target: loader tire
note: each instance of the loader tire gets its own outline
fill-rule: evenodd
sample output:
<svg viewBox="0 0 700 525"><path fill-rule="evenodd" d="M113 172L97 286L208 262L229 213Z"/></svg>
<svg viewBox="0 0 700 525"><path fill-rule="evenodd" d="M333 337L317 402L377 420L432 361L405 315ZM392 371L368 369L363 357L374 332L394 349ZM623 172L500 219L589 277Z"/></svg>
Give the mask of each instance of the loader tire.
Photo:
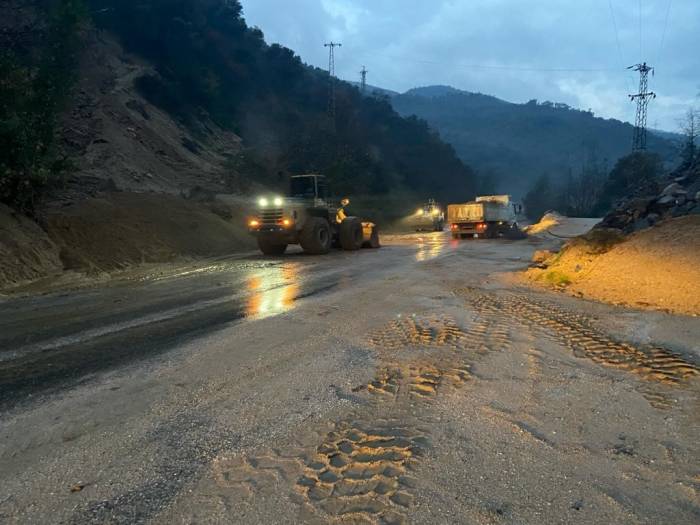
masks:
<svg viewBox="0 0 700 525"><path fill-rule="evenodd" d="M341 248L344 250L353 251L358 250L362 247L363 241L363 229L361 221L355 217L348 217L340 224L339 231L339 237Z"/></svg>
<svg viewBox="0 0 700 525"><path fill-rule="evenodd" d="M258 237L257 240L259 248L263 254L271 256L278 256L284 254L287 248L287 244L285 243L279 244L281 243L262 237Z"/></svg>
<svg viewBox="0 0 700 525"><path fill-rule="evenodd" d="M369 240L363 244L363 248L376 249L381 247L378 228L375 226L372 231L372 233Z"/></svg>
<svg viewBox="0 0 700 525"><path fill-rule="evenodd" d="M304 252L313 255L321 255L329 252L332 244L332 236L330 226L327 220L319 217L309 217L300 234L300 244Z"/></svg>

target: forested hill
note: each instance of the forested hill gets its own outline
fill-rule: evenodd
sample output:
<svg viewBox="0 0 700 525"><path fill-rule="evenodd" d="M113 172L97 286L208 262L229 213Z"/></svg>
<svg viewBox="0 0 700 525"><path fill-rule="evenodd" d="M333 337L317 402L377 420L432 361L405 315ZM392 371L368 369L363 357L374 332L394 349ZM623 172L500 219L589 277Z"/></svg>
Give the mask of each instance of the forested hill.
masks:
<svg viewBox="0 0 700 525"><path fill-rule="evenodd" d="M470 197L475 190L473 173L424 121L414 117L404 118L398 115L386 100L362 96L357 88L347 83L338 82L336 130L328 116L329 79L326 72L305 65L293 51L275 44L268 46L261 31L247 26L238 0L90 0L95 24L116 34L127 51L143 57L153 64L157 73L138 78L137 86L150 102L188 122L195 122L202 111L217 124L238 134L247 148L245 158L233 159L234 168L263 182L275 183L289 173L322 172L332 178L336 190L351 193L385 193L393 189L407 188L423 194L462 199Z"/></svg>
<svg viewBox="0 0 700 525"><path fill-rule="evenodd" d="M597 118L590 112L577 110L564 105L533 100L524 104L510 103L491 96L462 91L446 86L430 86L409 91L391 98L394 108L404 116L415 115L428 121L455 149L460 158L488 179L484 184L500 191L521 195L529 189L537 178L547 173L554 182L565 180L569 173L579 171L582 165L592 162L610 167L621 157L630 152L633 126L616 120ZM669 140L649 134L649 150L661 154L662 159L672 160L676 152L675 145Z"/></svg>

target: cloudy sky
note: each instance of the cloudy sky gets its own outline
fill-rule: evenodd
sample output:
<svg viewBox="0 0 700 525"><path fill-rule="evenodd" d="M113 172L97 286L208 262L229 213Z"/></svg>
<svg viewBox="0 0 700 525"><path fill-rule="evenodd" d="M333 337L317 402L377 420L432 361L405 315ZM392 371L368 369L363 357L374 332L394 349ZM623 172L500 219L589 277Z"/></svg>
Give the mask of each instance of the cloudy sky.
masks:
<svg viewBox="0 0 700 525"><path fill-rule="evenodd" d="M247 22L262 29L269 43L280 43L295 50L305 62L327 69L328 55L322 43L333 40L344 44L337 52L337 75L345 80L358 80L361 66L367 66L369 84L399 91L430 84L446 84L465 90L491 94L513 102L524 102L533 98L563 102L582 109L591 109L600 116L629 121L634 119L634 105L625 97L637 89L638 77L624 68L644 60L657 68L650 87L659 94L650 107L649 125L675 132L678 120L691 105L700 107L700 0L295 0L242 0Z"/></svg>

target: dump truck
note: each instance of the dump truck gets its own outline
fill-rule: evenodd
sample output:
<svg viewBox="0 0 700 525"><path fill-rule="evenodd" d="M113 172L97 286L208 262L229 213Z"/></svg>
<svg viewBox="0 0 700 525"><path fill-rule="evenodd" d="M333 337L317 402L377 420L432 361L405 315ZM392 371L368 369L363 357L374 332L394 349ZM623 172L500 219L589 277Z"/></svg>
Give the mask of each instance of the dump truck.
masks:
<svg viewBox="0 0 700 525"><path fill-rule="evenodd" d="M443 231L445 224L445 217L444 212L434 199L430 199L427 203L420 207L418 209L414 214L409 217L408 221L411 227L417 231Z"/></svg>
<svg viewBox="0 0 700 525"><path fill-rule="evenodd" d="M518 238L521 234L517 222L518 205L511 202L510 196L506 195L478 196L476 200L462 204L453 204L448 206L448 221L453 238L494 238L499 237Z"/></svg>
<svg viewBox="0 0 700 525"><path fill-rule="evenodd" d="M344 199L338 204L334 204L328 195L328 186L324 175L311 174L291 176L289 190L287 196L273 195L260 196L254 215L248 218L248 231L256 237L259 249L266 255L282 255L289 245L299 244L306 253L318 255L328 253L334 246L346 250L357 250L361 248L380 248L380 243L378 229L375 223L346 215L345 208L349 203L349 199Z"/></svg>

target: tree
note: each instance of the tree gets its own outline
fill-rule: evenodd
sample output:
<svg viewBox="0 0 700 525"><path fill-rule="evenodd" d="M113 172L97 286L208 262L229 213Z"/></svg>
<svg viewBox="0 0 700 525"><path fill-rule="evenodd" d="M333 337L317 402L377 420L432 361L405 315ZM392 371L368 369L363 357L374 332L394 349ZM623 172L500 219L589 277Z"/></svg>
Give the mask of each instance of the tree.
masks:
<svg viewBox="0 0 700 525"><path fill-rule="evenodd" d="M3 48L0 52L0 201L26 212L31 212L38 195L67 168L67 163L56 147L55 132L57 117L67 101L75 74L75 65L80 41L79 29L84 18L84 7L81 0L57 0L53 2L28 2L18 5L14 12L25 23L19 33L2 33Z"/></svg>
<svg viewBox="0 0 700 525"><path fill-rule="evenodd" d="M595 209L596 215L602 216L608 212L616 202L624 198L643 197L655 195L659 192L659 178L663 171L663 163L658 155L645 152L635 152L618 160L608 177Z"/></svg>
<svg viewBox="0 0 700 525"><path fill-rule="evenodd" d="M687 112L679 127L684 139L681 150L682 168L686 168L692 165L696 159L697 153L697 141L700 134L700 111L694 108L690 108Z"/></svg>
<svg viewBox="0 0 700 525"><path fill-rule="evenodd" d="M543 173L537 180L534 185L523 200L526 216L532 220L539 220L544 214L555 206L557 201L556 193L553 189L549 176Z"/></svg>

